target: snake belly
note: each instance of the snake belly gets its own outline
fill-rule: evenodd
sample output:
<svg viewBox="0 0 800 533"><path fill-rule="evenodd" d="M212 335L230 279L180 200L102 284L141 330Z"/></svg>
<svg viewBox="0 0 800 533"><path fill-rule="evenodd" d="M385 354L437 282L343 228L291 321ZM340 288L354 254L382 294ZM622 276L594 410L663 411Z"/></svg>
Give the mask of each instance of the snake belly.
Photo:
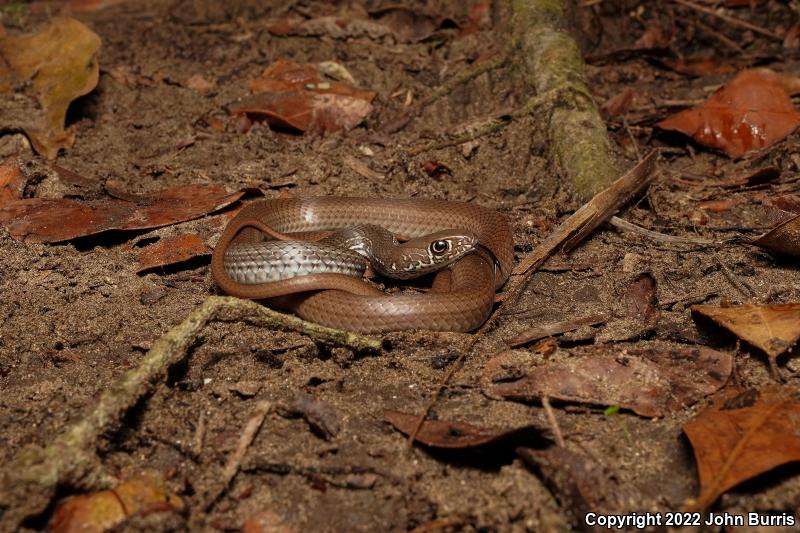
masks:
<svg viewBox="0 0 800 533"><path fill-rule="evenodd" d="M301 317L327 326L363 332L415 329L450 331L470 331L480 326L488 317L493 306L495 290L505 284L513 265L513 243L509 224L501 214L474 204L436 200L321 197L317 198L270 199L249 204L227 225L213 253L211 267L214 278L223 291L234 296L255 299L269 299L268 304L286 308ZM486 252L467 254L438 275L431 293L386 295L358 279L338 273L323 273L265 282L242 283L228 275L228 269L245 268L234 253L226 268L226 256L229 248L244 250L243 246L264 240L263 226L284 233L333 231L361 224L379 225L394 233L413 238L448 229L463 228L475 233Z"/></svg>

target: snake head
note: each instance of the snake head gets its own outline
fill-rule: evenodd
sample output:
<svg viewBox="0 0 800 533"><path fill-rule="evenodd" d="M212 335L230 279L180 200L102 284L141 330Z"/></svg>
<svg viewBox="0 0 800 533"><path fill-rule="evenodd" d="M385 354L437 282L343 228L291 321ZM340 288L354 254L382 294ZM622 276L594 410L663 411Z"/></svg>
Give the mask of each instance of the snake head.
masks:
<svg viewBox="0 0 800 533"><path fill-rule="evenodd" d="M441 269L454 262L469 253L475 250L478 245L478 239L475 234L464 230L445 230L409 240L398 247L397 260L392 265L392 271L383 274L399 279L412 279Z"/></svg>

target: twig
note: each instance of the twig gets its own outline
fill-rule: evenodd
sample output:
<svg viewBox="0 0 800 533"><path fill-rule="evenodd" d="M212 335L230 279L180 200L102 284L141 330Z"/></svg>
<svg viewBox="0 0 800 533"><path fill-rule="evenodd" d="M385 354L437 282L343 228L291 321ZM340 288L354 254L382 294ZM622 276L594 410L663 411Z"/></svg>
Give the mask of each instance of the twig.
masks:
<svg viewBox="0 0 800 533"><path fill-rule="evenodd" d="M382 341L379 339L329 327L306 321L295 316L277 312L255 302L231 297L212 296L207 300L219 301L220 311L216 319L220 321L243 321L259 325L293 330L306 334L318 341L331 345L347 347L357 351L372 352L380 351L382 347Z"/></svg>
<svg viewBox="0 0 800 533"><path fill-rule="evenodd" d="M563 448L565 446L565 442L553 409L552 408L548 395L544 395L541 399L542 404L554 435L558 446Z"/></svg>
<svg viewBox="0 0 800 533"><path fill-rule="evenodd" d="M632 132L629 124L627 118L623 115L622 120L623 126L633 146L637 161L641 161L641 155L638 142Z"/></svg>
<svg viewBox="0 0 800 533"><path fill-rule="evenodd" d="M238 472L241 462L247 450L250 446L272 406L272 402L265 400L261 400L256 404L253 415L248 421L241 434L236 449L231 453L222 473L222 479L217 488L213 490L203 506L204 511L210 509L228 487Z"/></svg>
<svg viewBox="0 0 800 533"><path fill-rule="evenodd" d="M601 324L607 322L609 317L604 314L595 314L588 316L564 321L554 322L529 329L507 341L507 344L511 347L517 347L548 337L561 334L585 326Z"/></svg>
<svg viewBox="0 0 800 533"><path fill-rule="evenodd" d="M655 166L658 151L652 151L638 164L604 190L599 193L554 230L541 244L517 265L511 276L523 276L540 265L559 248L566 251L577 245L587 235L614 214L618 209L656 179Z"/></svg>
<svg viewBox="0 0 800 533"><path fill-rule="evenodd" d="M106 389L87 415L67 428L46 447L28 446L20 450L0 474L0 530L16 530L24 519L44 511L55 494L57 486L69 485L90 488L108 486L113 480L105 474L94 451L98 437L120 420L126 411L158 383L163 382L169 368L183 359L199 334L210 321L217 320L227 313L243 319L253 319L261 324L304 332L323 342L363 350L380 350L380 340L313 324L292 316L276 312L250 301L229 297L210 296L180 323L158 339L136 367L126 372Z"/></svg>
<svg viewBox="0 0 800 533"><path fill-rule="evenodd" d="M192 445L193 452L199 456L201 454L205 437L206 426L205 423L205 410L201 410L198 419L193 440Z"/></svg>
<svg viewBox="0 0 800 533"><path fill-rule="evenodd" d="M521 118L528 115L537 109L545 105L554 103L560 91L554 91L548 93L531 97L524 105L510 113L499 115L488 121L483 125L473 130L456 136L448 140L436 141L425 144L412 147L408 150L409 155L413 156L427 151L440 149L459 145L499 131L509 125L513 120Z"/></svg>
<svg viewBox="0 0 800 533"><path fill-rule="evenodd" d="M751 298L755 296L755 291L747 284L739 280L735 274L724 264L717 254L713 254L715 261L731 284L741 293L745 296Z"/></svg>
<svg viewBox="0 0 800 533"><path fill-rule="evenodd" d="M734 41L723 34L715 30L709 26L699 20L695 20L694 23L700 30L706 33L715 38L724 44L738 53L743 53L744 49Z"/></svg>
<svg viewBox="0 0 800 533"><path fill-rule="evenodd" d="M472 350L489 326L491 318L473 335L467 347L461 352L448 371L439 383L436 388L430 399L423 409L418 418L413 429L410 433L407 440L407 448L411 450L418 434L428 415L452 377L461 367L466 358L472 351Z"/></svg>
<svg viewBox="0 0 800 533"><path fill-rule="evenodd" d="M748 22L714 10L687 0L671 0L678 4L712 16L724 21L732 25L742 27L771 38L782 42L783 38L771 31L764 28Z"/></svg>
<svg viewBox="0 0 800 533"><path fill-rule="evenodd" d="M506 63L507 59L505 54L501 57L492 59L462 71L457 75L449 79L437 88L430 94L419 102L413 109L408 111L401 117L395 119L385 126L382 130L386 133L396 133L405 127L414 119L422 113L422 111L438 99L449 94L457 87L487 72L501 67Z"/></svg>
<svg viewBox="0 0 800 533"><path fill-rule="evenodd" d="M633 232L658 242L669 243L675 243L701 245L717 245L724 244L720 241L714 241L706 239L676 236L669 235L652 231L629 222L613 215L609 220L609 224L620 230Z"/></svg>

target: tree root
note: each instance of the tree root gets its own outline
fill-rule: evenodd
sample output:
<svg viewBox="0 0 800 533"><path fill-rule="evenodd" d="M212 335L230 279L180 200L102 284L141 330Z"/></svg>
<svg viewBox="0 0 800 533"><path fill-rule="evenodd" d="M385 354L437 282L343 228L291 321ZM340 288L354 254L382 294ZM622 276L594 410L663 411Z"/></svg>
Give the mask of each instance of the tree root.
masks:
<svg viewBox="0 0 800 533"><path fill-rule="evenodd" d="M103 392L91 412L67 428L46 447L31 445L21 449L0 474L0 530L17 530L24 520L41 513L46 509L60 485L89 490L109 486L115 481L104 470L94 451L100 435L117 425L125 412L134 405L157 384L163 382L170 367L185 358L197 337L209 322L217 320L250 320L266 326L302 332L321 342L351 348L357 351L377 351L381 349L380 340L322 326L271 310L254 302L230 297L211 296L183 320L155 342L136 368L127 371Z"/></svg>

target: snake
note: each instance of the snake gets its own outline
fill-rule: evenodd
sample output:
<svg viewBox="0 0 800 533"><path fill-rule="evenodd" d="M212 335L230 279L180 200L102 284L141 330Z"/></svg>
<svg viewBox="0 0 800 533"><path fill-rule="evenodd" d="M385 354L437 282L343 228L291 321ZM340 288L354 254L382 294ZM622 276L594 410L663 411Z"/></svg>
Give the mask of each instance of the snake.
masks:
<svg viewBox="0 0 800 533"><path fill-rule="evenodd" d="M218 286L228 295L257 300L267 300L268 305L287 310L306 320L330 327L366 333L414 329L467 332L479 328L491 313L496 293L510 276L514 258L512 232L503 214L473 203L428 199L404 199L337 197L312 197L308 198L264 199L247 204L225 227L212 253L211 272ZM407 279L438 269L429 292L388 295L360 279L365 263L365 255L380 274ZM400 245L394 235L410 239ZM385 256L381 261L372 261L375 254Z"/></svg>

